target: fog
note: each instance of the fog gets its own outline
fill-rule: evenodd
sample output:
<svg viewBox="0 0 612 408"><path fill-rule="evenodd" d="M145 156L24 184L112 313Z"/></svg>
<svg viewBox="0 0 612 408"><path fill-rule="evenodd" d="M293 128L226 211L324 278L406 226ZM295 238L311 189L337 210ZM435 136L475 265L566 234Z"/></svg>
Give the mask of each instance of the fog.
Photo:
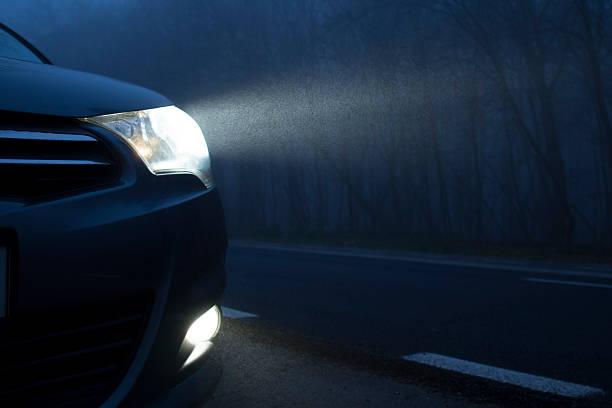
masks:
<svg viewBox="0 0 612 408"><path fill-rule="evenodd" d="M146 86L166 95L199 121L209 144L217 183L222 195L230 234L235 237L274 237L302 239L372 240L383 246L404 242L428 247L495 244L597 250L612 247L612 130L610 111L612 84L612 3L602 0L515 1L411 0L328 0L274 1L224 0L144 1L140 0L79 2L43 0L27 2L5 0L0 20L34 43L54 64L104 74Z"/></svg>

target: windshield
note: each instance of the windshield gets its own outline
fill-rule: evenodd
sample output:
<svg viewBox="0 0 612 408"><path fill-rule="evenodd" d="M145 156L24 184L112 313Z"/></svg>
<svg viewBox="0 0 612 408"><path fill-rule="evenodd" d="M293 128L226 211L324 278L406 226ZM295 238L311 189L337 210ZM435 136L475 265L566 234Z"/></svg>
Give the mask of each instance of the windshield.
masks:
<svg viewBox="0 0 612 408"><path fill-rule="evenodd" d="M32 62L44 63L41 58L23 42L0 26L0 57L3 57Z"/></svg>

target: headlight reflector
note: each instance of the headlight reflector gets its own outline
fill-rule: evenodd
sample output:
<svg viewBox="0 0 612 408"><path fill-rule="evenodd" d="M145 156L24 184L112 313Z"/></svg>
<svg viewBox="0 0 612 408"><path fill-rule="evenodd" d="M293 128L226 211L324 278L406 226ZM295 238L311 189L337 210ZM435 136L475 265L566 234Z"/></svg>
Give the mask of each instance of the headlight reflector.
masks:
<svg viewBox="0 0 612 408"><path fill-rule="evenodd" d="M192 173L199 177L206 187L211 187L214 183L212 175L209 154L205 139L200 128L193 118L183 111L175 106L168 106L159 108L98 116L81 119L107 129L118 135L128 142L154 174L175 173Z"/></svg>

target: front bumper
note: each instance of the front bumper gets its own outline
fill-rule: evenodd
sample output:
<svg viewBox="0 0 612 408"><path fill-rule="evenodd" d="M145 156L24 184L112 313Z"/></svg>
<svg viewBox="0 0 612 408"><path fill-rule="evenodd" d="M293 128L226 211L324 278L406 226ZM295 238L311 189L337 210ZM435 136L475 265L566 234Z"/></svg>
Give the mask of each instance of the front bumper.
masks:
<svg viewBox="0 0 612 408"><path fill-rule="evenodd" d="M122 372L118 383L109 394L104 406L139 405L172 387L196 371L207 374L206 357L182 370L182 365L190 351L182 342L189 325L197 316L219 301L225 286L224 260L227 243L222 207L216 189L205 190L200 181L192 174L153 176L122 141L102 129L90 127L89 131L102 138L120 161L121 176L116 184L100 190L59 197L34 204L28 204L0 199L0 239L5 238L0 245L8 246L11 254L8 317L0 320L0 337L14 336L11 332L25 326L32 316L44 315L59 321L68 321L80 310L92 310L101 316L124 300L149 299L150 304L142 306L146 320L134 351ZM212 385L219 371L211 368L209 372ZM54 325L48 325L40 335L49 335Z"/></svg>

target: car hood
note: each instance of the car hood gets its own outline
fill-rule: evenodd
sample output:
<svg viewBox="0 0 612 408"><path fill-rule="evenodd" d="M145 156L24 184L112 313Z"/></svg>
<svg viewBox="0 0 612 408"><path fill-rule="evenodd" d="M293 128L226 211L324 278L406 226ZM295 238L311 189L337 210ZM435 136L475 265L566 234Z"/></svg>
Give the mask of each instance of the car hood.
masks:
<svg viewBox="0 0 612 408"><path fill-rule="evenodd" d="M47 64L34 63L4 58L0 58L0 110L7 111L68 117L84 117L152 108L171 105L170 101L161 95L145 88L102 76L63 68Z"/></svg>

